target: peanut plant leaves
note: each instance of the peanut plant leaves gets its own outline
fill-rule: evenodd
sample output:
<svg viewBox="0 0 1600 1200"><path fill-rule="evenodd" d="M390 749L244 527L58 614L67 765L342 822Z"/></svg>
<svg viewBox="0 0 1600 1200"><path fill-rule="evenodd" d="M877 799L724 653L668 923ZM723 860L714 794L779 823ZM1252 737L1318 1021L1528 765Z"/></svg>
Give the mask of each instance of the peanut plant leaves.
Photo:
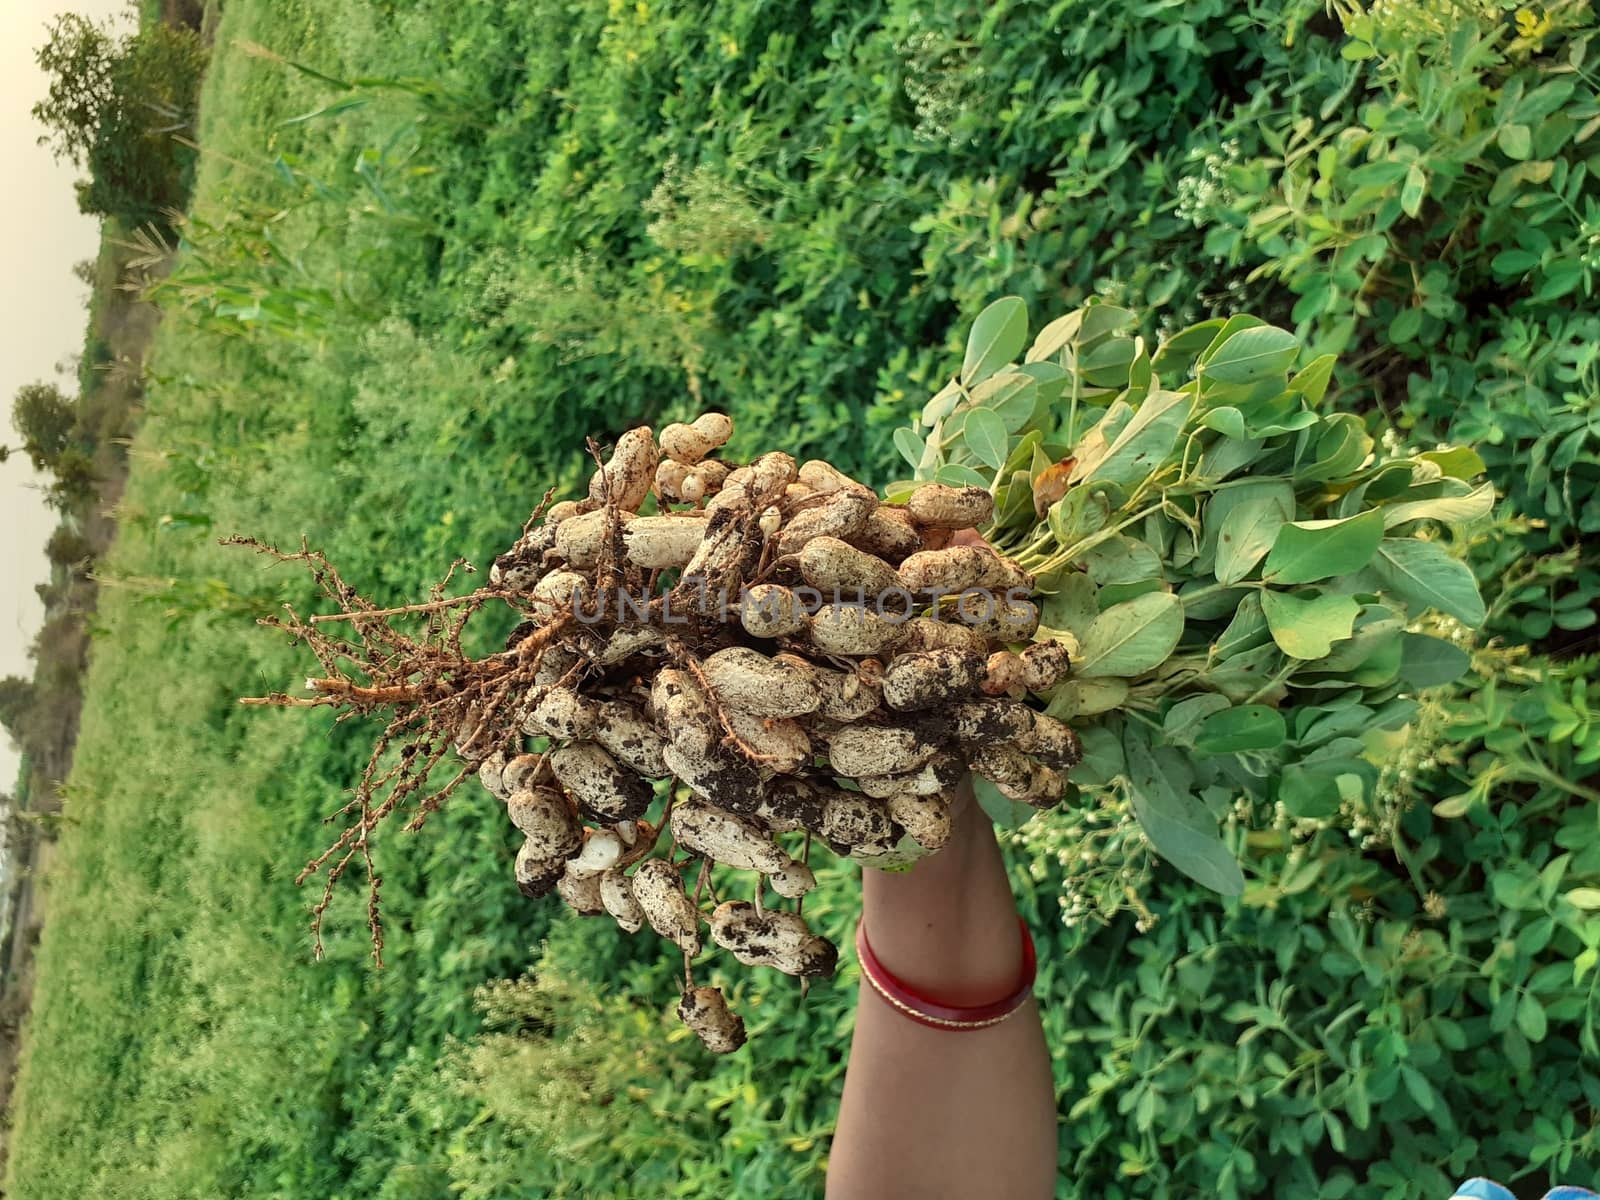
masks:
<svg viewBox="0 0 1600 1200"><path fill-rule="evenodd" d="M1308 364L1293 376L1289 383L1289 389L1302 395L1306 403L1313 407L1320 405L1326 393L1336 361L1336 356L1331 354L1323 354Z"/></svg>
<svg viewBox="0 0 1600 1200"><path fill-rule="evenodd" d="M1169 657L1182 634L1184 622L1183 603L1169 592L1151 592L1107 609L1094 619L1082 641L1082 652L1073 672L1078 678L1093 678L1097 676L1134 676L1157 667Z"/></svg>
<svg viewBox="0 0 1600 1200"><path fill-rule="evenodd" d="M1466 651L1448 641L1423 634L1405 633L1402 639L1401 678L1413 689L1421 690L1446 684L1461 676L1470 667L1470 657Z"/></svg>
<svg viewBox="0 0 1600 1200"><path fill-rule="evenodd" d="M1051 359L1079 336L1084 314L1083 310L1076 310L1050 322L1041 329L1026 356L1026 364L1033 364Z"/></svg>
<svg viewBox="0 0 1600 1200"><path fill-rule="evenodd" d="M1007 433L1017 433L1032 419L1040 397L1039 387L1032 377L1019 371L1007 369L971 389L974 404L999 416Z"/></svg>
<svg viewBox="0 0 1600 1200"><path fill-rule="evenodd" d="M1486 516L1491 512L1495 501L1495 492L1492 484L1485 483L1461 495L1444 496L1427 499L1400 502L1382 508L1386 530L1411 520L1428 519L1449 523L1462 523Z"/></svg>
<svg viewBox="0 0 1600 1200"><path fill-rule="evenodd" d="M1437 465L1444 475L1465 481L1483 473L1486 468L1481 456L1470 447L1459 446L1423 452L1417 456L1420 460Z"/></svg>
<svg viewBox="0 0 1600 1200"><path fill-rule="evenodd" d="M1162 577L1161 559L1157 551L1145 542L1123 535L1117 535L1099 543L1086 553L1083 560L1085 568L1091 578L1100 586L1132 583L1152 579L1159 581Z"/></svg>
<svg viewBox="0 0 1600 1200"><path fill-rule="evenodd" d="M938 468L933 475L934 481L956 487L974 486L987 490L990 486L990 480L973 468L964 464L946 463Z"/></svg>
<svg viewBox="0 0 1600 1200"><path fill-rule="evenodd" d="M1174 789L1143 737L1130 733L1124 744L1132 804L1136 818L1157 853L1189 877L1223 895L1232 896L1243 892L1244 878L1236 858L1220 835L1215 818L1196 795Z"/></svg>
<svg viewBox="0 0 1600 1200"><path fill-rule="evenodd" d="M1373 564L1376 573L1385 586L1412 604L1442 611L1471 627L1480 626L1486 617L1486 610L1475 580L1466 565L1452 557L1440 544L1412 539L1389 538L1383 540Z"/></svg>
<svg viewBox="0 0 1600 1200"><path fill-rule="evenodd" d="M1283 585L1314 582L1359 571L1371 561L1383 536L1383 515L1375 510L1350 518L1292 522L1281 527L1266 561L1263 578L1268 583Z"/></svg>
<svg viewBox="0 0 1600 1200"><path fill-rule="evenodd" d="M989 306L971 328L963 369L921 413L926 441L896 440L923 478L989 486L997 507L988 535L1003 547L1025 548L1039 579L1040 640L1058 639L1073 648L1073 672L1046 695L1051 715L1074 722L1089 754L1072 779L1095 790L1123 787L1157 851L1206 885L1236 892L1243 880L1215 823L1230 795L1282 801L1296 815L1326 814L1347 801L1369 800L1378 778L1363 741L1406 722L1419 691L1447 683L1467 667L1466 655L1448 640L1405 632L1424 605L1478 625L1484 609L1466 568L1413 531L1479 519L1495 506L1480 457L1466 448L1399 454L1366 420L1332 410L1335 358L1325 353L1302 365L1297 336L1244 313L1202 323L1147 347L1134 313L1107 305L1090 305L1046 324L1026 351L1027 315L1013 300ZM1427 208L1425 176L1412 179L1411 204ZM1381 164L1396 188L1408 164Z"/></svg>
<svg viewBox="0 0 1600 1200"><path fill-rule="evenodd" d="M1145 478L1161 465L1173 454L1193 406L1194 398L1190 393L1159 391L1151 394L1118 434L1098 463L1078 476L1085 481L1091 479L1125 485ZM1087 460L1080 454L1080 463Z"/></svg>
<svg viewBox="0 0 1600 1200"><path fill-rule="evenodd" d="M1225 384L1247 384L1286 373L1299 353L1299 343L1292 333L1270 326L1260 325L1233 333L1204 361L1201 378Z"/></svg>
<svg viewBox="0 0 1600 1200"><path fill-rule="evenodd" d="M895 430L893 440L896 449L914 470L921 467L926 450L926 443L909 427L902 427Z"/></svg>
<svg viewBox="0 0 1600 1200"><path fill-rule="evenodd" d="M1203 721L1193 742L1196 752L1205 755L1270 750L1282 745L1287 735L1286 724L1282 715L1275 709L1259 703L1231 708L1212 714Z"/></svg>
<svg viewBox="0 0 1600 1200"><path fill-rule="evenodd" d="M950 415L963 400L963 390L958 381L952 380L925 404L921 414L921 424L931 426Z"/></svg>
<svg viewBox="0 0 1600 1200"><path fill-rule="evenodd" d="M1246 577L1274 545L1280 531L1293 515L1293 492L1287 483L1264 486L1243 497L1228 510L1217 532L1215 571L1217 582L1232 584Z"/></svg>
<svg viewBox="0 0 1600 1200"><path fill-rule="evenodd" d="M1207 718L1230 708L1227 698L1215 693L1204 693L1180 701L1173 705L1164 718L1162 731L1167 743L1180 746L1193 746L1195 735Z"/></svg>
<svg viewBox="0 0 1600 1200"><path fill-rule="evenodd" d="M1038 811L1025 803L1005 797L993 783L979 775L973 775L972 780L974 793L983 811L995 825L1001 828L1015 828L1027 822Z"/></svg>
<svg viewBox="0 0 1600 1200"><path fill-rule="evenodd" d="M963 384L970 388L981 382L1018 357L1026 344L1028 322L1026 304L1019 297L1006 297L992 303L981 312L974 322L970 331L960 378Z"/></svg>
<svg viewBox="0 0 1600 1200"><path fill-rule="evenodd" d="M1261 604L1274 641L1281 650L1292 658L1307 660L1321 659L1330 653L1334 642L1350 638L1360 604L1352 596L1329 593L1307 599L1294 594L1265 590L1261 595Z"/></svg>
<svg viewBox="0 0 1600 1200"><path fill-rule="evenodd" d="M968 412L965 427L965 444L982 463L997 471L1003 466L1007 456L1008 438L1006 426L1000 415L988 409L975 409Z"/></svg>

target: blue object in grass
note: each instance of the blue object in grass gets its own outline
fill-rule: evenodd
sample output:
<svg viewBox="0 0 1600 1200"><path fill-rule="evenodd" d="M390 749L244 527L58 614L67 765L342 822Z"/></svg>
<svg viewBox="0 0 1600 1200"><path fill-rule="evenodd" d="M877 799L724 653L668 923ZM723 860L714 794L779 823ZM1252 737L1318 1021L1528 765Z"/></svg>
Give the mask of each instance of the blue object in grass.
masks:
<svg viewBox="0 0 1600 1200"><path fill-rule="evenodd" d="M1514 1194L1502 1186L1484 1178L1475 1178L1465 1182L1457 1188L1450 1200L1515 1200ZM1544 1200L1600 1200L1600 1194L1585 1188L1573 1186L1560 1186L1546 1193Z"/></svg>

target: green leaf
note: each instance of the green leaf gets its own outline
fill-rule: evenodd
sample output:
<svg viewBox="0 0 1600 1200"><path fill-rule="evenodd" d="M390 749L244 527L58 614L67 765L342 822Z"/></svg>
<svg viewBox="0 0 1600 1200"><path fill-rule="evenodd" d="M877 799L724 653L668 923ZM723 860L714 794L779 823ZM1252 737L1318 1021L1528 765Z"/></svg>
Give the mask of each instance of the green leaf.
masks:
<svg viewBox="0 0 1600 1200"><path fill-rule="evenodd" d="M1214 693L1206 693L1179 701L1168 710L1163 722L1163 735L1169 743L1181 746L1192 746L1197 732L1206 718L1229 708L1229 701L1224 697Z"/></svg>
<svg viewBox="0 0 1600 1200"><path fill-rule="evenodd" d="M953 379L924 405L920 418L921 425L931 426L951 414L963 399L963 390L959 382Z"/></svg>
<svg viewBox="0 0 1600 1200"><path fill-rule="evenodd" d="M1565 895L1566 900L1574 906L1583 911L1593 911L1600 910L1600 888L1580 887L1569 890Z"/></svg>
<svg viewBox="0 0 1600 1200"><path fill-rule="evenodd" d="M1074 482L1088 478L1104 461L1113 443L1135 415L1135 410L1119 399L1108 406L1098 421L1079 438L1071 453L1076 462L1069 478Z"/></svg>
<svg viewBox="0 0 1600 1200"><path fill-rule="evenodd" d="M1205 676L1207 685L1238 703L1246 702L1284 666L1283 654L1271 641L1252 649L1238 652L1207 669Z"/></svg>
<svg viewBox="0 0 1600 1200"><path fill-rule="evenodd" d="M972 467L964 464L949 463L941 466L934 472L933 481L956 487L973 486L988 489L992 482Z"/></svg>
<svg viewBox="0 0 1600 1200"><path fill-rule="evenodd" d="M994 374L1002 366L1015 360L1024 348L1027 336L1027 312L1025 303L1019 297L1007 297L991 303L976 318L970 331L960 379L969 388Z"/></svg>
<svg viewBox="0 0 1600 1200"><path fill-rule="evenodd" d="M281 126L286 127L308 123L326 117L335 116L364 107L370 102L371 96L348 96L315 110L282 121Z"/></svg>
<svg viewBox="0 0 1600 1200"><path fill-rule="evenodd" d="M1288 735L1284 718L1276 709L1262 705L1246 705L1215 713L1204 721L1194 742L1195 751L1203 755L1269 750L1281 746Z"/></svg>
<svg viewBox="0 0 1600 1200"><path fill-rule="evenodd" d="M1137 819L1156 852L1189 877L1223 895L1232 896L1242 893L1245 882L1239 864L1219 833L1216 821L1200 798L1174 788L1145 741L1132 732L1124 741L1132 805Z"/></svg>
<svg viewBox="0 0 1600 1200"><path fill-rule="evenodd" d="M1215 659L1220 660L1261 647L1270 640L1270 634L1262 609L1259 590L1252 590L1239 603L1229 624L1213 644L1212 653Z"/></svg>
<svg viewBox="0 0 1600 1200"><path fill-rule="evenodd" d="M1263 484L1238 500L1227 512L1216 534L1216 554L1214 573L1218 582L1229 585L1246 577L1274 545L1280 531L1293 515L1294 493L1287 483L1271 482Z"/></svg>
<svg viewBox="0 0 1600 1200"><path fill-rule="evenodd" d="M1039 399L1039 388L1031 377L1018 371L1005 371L972 388L972 397L974 404L991 411L1000 417L1007 432L1018 432L1033 418Z"/></svg>
<svg viewBox="0 0 1600 1200"><path fill-rule="evenodd" d="M1266 561L1262 579L1275 584L1305 583L1351 574L1363 568L1371 561L1383 534L1383 518L1381 512L1374 510L1351 518L1295 522L1282 526Z"/></svg>
<svg viewBox="0 0 1600 1200"><path fill-rule="evenodd" d="M1451 447L1445 449L1420 453L1417 458L1435 465L1447 476L1465 481L1483 473L1486 469L1481 457L1471 447Z"/></svg>
<svg viewBox="0 0 1600 1200"><path fill-rule="evenodd" d="M1354 1125L1359 1129L1365 1130L1370 1125L1370 1101L1365 1087L1367 1071L1357 1071L1346 1077L1350 1080L1347 1091L1346 1106Z"/></svg>
<svg viewBox="0 0 1600 1200"><path fill-rule="evenodd" d="M1414 340L1422 329L1424 312L1419 308L1410 307L1401 309L1390 323L1386 333L1387 340L1392 343L1403 344Z"/></svg>
<svg viewBox="0 0 1600 1200"><path fill-rule="evenodd" d="M1315 432L1316 446L1314 460L1308 464L1302 464L1295 472L1297 483L1318 482L1340 478L1356 472L1367 459L1373 446L1373 439L1365 432L1360 418L1350 413L1339 413L1326 419L1321 430Z"/></svg>
<svg viewBox="0 0 1600 1200"><path fill-rule="evenodd" d="M1312 660L1327 656L1334 642L1351 637L1354 622L1360 611L1360 604L1352 596L1328 593L1309 599L1288 593L1266 591L1261 594L1262 607L1275 642L1283 652L1293 658Z"/></svg>
<svg viewBox="0 0 1600 1200"><path fill-rule="evenodd" d="M1259 326L1234 333L1206 360L1201 370L1201 379L1228 384L1245 384L1285 374L1292 365L1299 352L1299 343L1292 333L1270 326Z"/></svg>
<svg viewBox="0 0 1600 1200"><path fill-rule="evenodd" d="M1343 797L1338 778L1323 767L1308 767L1292 762L1285 766L1279 778L1276 798L1293 817L1312 819L1324 819L1337 812Z"/></svg>
<svg viewBox="0 0 1600 1200"><path fill-rule="evenodd" d="M1090 716L1120 708L1126 700L1129 692L1129 684L1123 678L1109 678L1097 679L1073 678L1058 686L1054 697L1062 702L1059 709L1052 703L1053 714L1065 720L1070 718L1062 714L1069 708L1073 716Z"/></svg>
<svg viewBox="0 0 1600 1200"><path fill-rule="evenodd" d="M1541 1042L1546 1036L1548 1025L1544 1009L1538 997L1525 990L1519 999L1516 1010L1516 1026L1529 1041L1535 1043Z"/></svg>
<svg viewBox="0 0 1600 1200"><path fill-rule="evenodd" d="M1474 628L1481 627L1487 614L1471 571L1437 543L1411 539L1384 539L1372 566L1383 584L1411 604L1438 609Z"/></svg>
<svg viewBox="0 0 1600 1200"><path fill-rule="evenodd" d="M1048 405L1055 403L1065 391L1069 378L1066 371L1054 363L1030 362L1017 367L1017 372L1034 381L1037 404Z"/></svg>
<svg viewBox="0 0 1600 1200"><path fill-rule="evenodd" d="M1082 761L1072 772L1073 780L1083 786L1103 788L1109 786L1116 777L1126 774L1126 763L1121 739L1114 730L1103 723L1092 723L1080 731L1083 753Z"/></svg>
<svg viewBox="0 0 1600 1200"><path fill-rule="evenodd" d="M1082 642L1082 653L1073 673L1080 678L1103 676L1133 676L1154 669L1170 656L1182 634L1184 623L1184 606L1177 596L1167 592L1152 592L1107 609L1095 618Z"/></svg>
<svg viewBox="0 0 1600 1200"><path fill-rule="evenodd" d="M1101 460L1078 478L1084 481L1091 479L1126 485L1144 480L1167 460L1175 451L1194 402L1193 394L1184 392L1157 391L1148 396L1116 437Z"/></svg>
<svg viewBox="0 0 1600 1200"><path fill-rule="evenodd" d="M1052 358L1079 336L1085 310L1080 309L1067 314L1050 322L1040 331L1026 356L1026 363L1033 364Z"/></svg>
<svg viewBox="0 0 1600 1200"><path fill-rule="evenodd" d="M1090 350L1084 350L1078 357L1078 372L1091 387L1111 387L1118 390L1130 386L1134 360L1139 357L1139 344L1132 338L1111 338ZM1138 403L1142 397L1135 391L1130 396L1131 402Z"/></svg>
<svg viewBox="0 0 1600 1200"><path fill-rule="evenodd" d="M920 469L927 445L909 427L900 427L894 431L893 442L897 450L913 469Z"/></svg>
<svg viewBox="0 0 1600 1200"><path fill-rule="evenodd" d="M1401 1078L1407 1092L1423 1113L1431 1113L1439 1104L1438 1098L1424 1075L1414 1067L1406 1065L1401 1068Z"/></svg>
<svg viewBox="0 0 1600 1200"><path fill-rule="evenodd" d="M1444 496L1412 501L1403 501L1382 508L1385 528L1391 529L1410 520L1429 519L1451 524L1466 522L1486 516L1492 511L1496 496L1493 484L1485 483L1462 495Z"/></svg>
<svg viewBox="0 0 1600 1200"><path fill-rule="evenodd" d="M1441 686L1453 681L1466 672L1470 665L1470 657L1467 652L1450 642L1424 634L1404 633L1402 643L1401 677L1412 688L1418 690Z"/></svg>
<svg viewBox="0 0 1600 1200"><path fill-rule="evenodd" d="M1111 503L1106 494L1110 486L1083 485L1070 488L1062 498L1051 506L1047 513L1048 529L1062 547L1070 547L1104 528L1109 522Z"/></svg>
<svg viewBox="0 0 1600 1200"><path fill-rule="evenodd" d="M1162 576L1161 560L1155 549L1145 543L1123 535L1117 535L1093 547L1083 556L1082 563L1089 578L1098 586L1132 583L1150 579L1160 580Z"/></svg>
<svg viewBox="0 0 1600 1200"><path fill-rule="evenodd" d="M1517 160L1527 159L1532 151L1532 136L1529 127L1523 124L1511 124L1500 127L1497 141L1500 148L1507 157Z"/></svg>
<svg viewBox="0 0 1600 1200"><path fill-rule="evenodd" d="M1008 445L1008 435L1004 421L997 413L986 409L973 409L967 415L963 439L965 445L981 462L995 470L999 470L1006 460Z"/></svg>
<svg viewBox="0 0 1600 1200"><path fill-rule="evenodd" d="M1243 440L1246 436L1246 425L1242 414L1239 409L1231 406L1222 406L1207 411L1200 420L1201 426L1222 433L1224 436Z"/></svg>
<svg viewBox="0 0 1600 1200"><path fill-rule="evenodd" d="M1074 571L1063 577L1054 593L1043 596L1040 600L1042 626L1070 632L1081 641L1097 614L1094 585L1091 580L1081 572Z"/></svg>
<svg viewBox="0 0 1600 1200"><path fill-rule="evenodd" d="M993 783L979 775L973 774L972 779L974 793L983 811L996 826L1008 829L1020 826L1037 814L1038 810L1020 801L1013 800L1003 795Z"/></svg>
<svg viewBox="0 0 1600 1200"><path fill-rule="evenodd" d="M1407 216L1417 217L1426 193L1427 179L1426 174L1419 163L1413 162L1408 169L1401 195L1401 207Z"/></svg>
<svg viewBox="0 0 1600 1200"><path fill-rule="evenodd" d="M1308 406L1315 407L1320 405L1326 393L1336 362L1336 356L1332 354L1323 354L1294 374L1289 383L1289 390L1300 394Z"/></svg>
<svg viewBox="0 0 1600 1200"><path fill-rule="evenodd" d="M1216 318L1187 328L1169 337L1160 344L1152 360L1152 368L1155 373L1172 378L1184 377L1189 371L1195 358L1208 348L1225 324L1224 319Z"/></svg>

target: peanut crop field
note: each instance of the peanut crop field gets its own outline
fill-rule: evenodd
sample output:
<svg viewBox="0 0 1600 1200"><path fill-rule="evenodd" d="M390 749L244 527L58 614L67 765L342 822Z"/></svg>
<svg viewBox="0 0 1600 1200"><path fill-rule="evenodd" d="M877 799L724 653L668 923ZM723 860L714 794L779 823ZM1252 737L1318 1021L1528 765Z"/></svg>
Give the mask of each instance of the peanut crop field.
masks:
<svg viewBox="0 0 1600 1200"><path fill-rule="evenodd" d="M855 998L860 864L821 855L805 917L842 950L831 980L706 964L751 1034L738 1052L712 1056L673 1015L684 958L658 940L517 892L518 833L482 788L462 788L417 832L379 831L385 965L372 964L366 890L353 873L334 889L314 962L310 918L322 881L294 878L333 838L378 726L317 710L241 707L238 699L299 688L311 658L258 617L318 611L325 598L301 567L219 542L234 535L323 552L374 605L413 604L461 557L485 575L547 491L581 499L600 448L632 429L728 413L731 462L777 448L887 490L919 470L992 468L1007 551L1047 567L1083 513L999 494L1023 425L940 447L924 406L972 362L967 332L997 298L1020 297L1033 329L1077 309L1116 332L1086 378L1138 376L1141 336L1168 388L1189 378L1179 331L1246 311L1283 332L1278 376L1338 358L1290 387L1319 413L1316 481L1353 478L1370 453L1428 463L1438 486L1408 525L1442 581L1395 586L1428 603L1393 616L1365 598L1316 652L1258 630L1282 688L1244 687L1234 701L1287 716L1226 744L1189 731L1215 710L1139 702L1162 657L1077 694L1069 719L1098 729L1125 704L1146 742L1088 732L1082 790L1002 838L1022 912L1033 931L1060 1112L1059 1197L1443 1197L1466 1175L1492 1175L1527 1194L1600 1178L1600 705L1590 696L1600 584L1600 38L1589 2L1222 0L873 0L790 6L739 0L231 0L209 7L193 198L171 232L134 233L127 271L161 313L94 621L82 721L44 897L36 985L10 1117L6 1196L346 1200L822 1195ZM1192 779L1241 879L1225 896L1181 870L1142 816L1140 765L1235 752L1285 764L1258 793L1229 771ZM1151 525L1087 559L1090 612L1170 600L1198 572ZM1225 659L1229 612L1193 612L1181 655ZM467 629L471 654L502 650L514 615L486 612ZM1322 489L1285 518L1347 517L1344 483ZM1244 404L1239 444L1298 433L1260 430Z"/></svg>

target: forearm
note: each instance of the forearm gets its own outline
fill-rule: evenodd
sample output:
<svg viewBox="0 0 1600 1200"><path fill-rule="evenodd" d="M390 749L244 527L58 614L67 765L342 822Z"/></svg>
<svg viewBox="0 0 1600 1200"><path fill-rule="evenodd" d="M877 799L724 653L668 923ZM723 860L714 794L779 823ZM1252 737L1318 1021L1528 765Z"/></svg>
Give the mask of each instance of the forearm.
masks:
<svg viewBox="0 0 1600 1200"><path fill-rule="evenodd" d="M1053 1194L1056 1140L1054 1092L1037 1008L1031 1000L1006 1021L981 1031L948 1032L919 1025L891 1007L863 982L845 1089L829 1165L828 1196L834 1200L986 1196L999 1200L1040 1200ZM864 871L863 923L874 952L887 971L911 987L954 1006L993 1002L1016 986L1022 963L1022 945L1014 903L992 827L971 797L962 797L950 845L905 874Z"/></svg>

